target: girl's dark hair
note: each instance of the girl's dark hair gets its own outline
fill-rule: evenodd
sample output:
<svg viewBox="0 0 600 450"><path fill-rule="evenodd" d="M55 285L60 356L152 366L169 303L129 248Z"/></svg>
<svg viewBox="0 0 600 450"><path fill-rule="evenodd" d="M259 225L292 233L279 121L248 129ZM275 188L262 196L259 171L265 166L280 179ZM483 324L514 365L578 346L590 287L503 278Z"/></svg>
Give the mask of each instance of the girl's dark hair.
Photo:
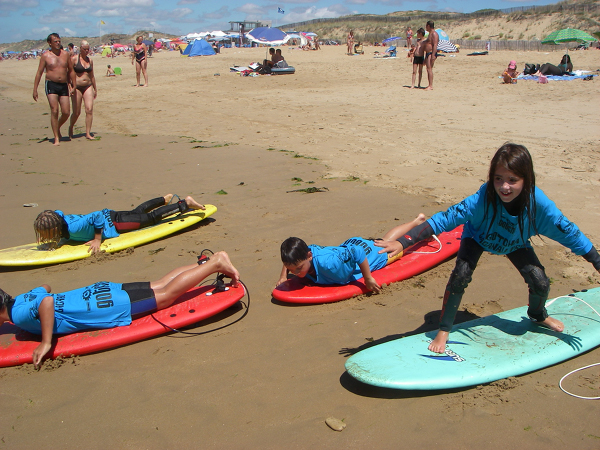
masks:
<svg viewBox="0 0 600 450"><path fill-rule="evenodd" d="M496 192L494 186L494 178L498 165L504 167L523 179L523 188L518 198L518 222L522 238L524 233L524 216L526 213L529 221L529 231L533 230L538 235L535 219L536 204L535 199L535 175L531 155L525 146L508 142L501 146L497 151L491 161L486 189L485 214L487 215L490 206L492 207L493 213L488 232L492 225L496 216L498 205L501 201Z"/></svg>
<svg viewBox="0 0 600 450"><path fill-rule="evenodd" d="M11 296L1 289L0 290L0 312L1 312L5 311L9 303L13 300L12 296Z"/></svg>
<svg viewBox="0 0 600 450"><path fill-rule="evenodd" d="M38 215L34 222L34 228L36 235L36 241L41 244L46 243L59 242L62 236L63 219L55 211L49 210L45 210ZM44 231L44 236L43 238L39 232Z"/></svg>
<svg viewBox="0 0 600 450"><path fill-rule="evenodd" d="M290 237L281 244L281 258L283 263L289 265L293 265L305 260L308 258L309 249L306 243L302 239L295 237Z"/></svg>
<svg viewBox="0 0 600 450"><path fill-rule="evenodd" d="M561 64L564 64L571 63L570 55L566 54L562 57Z"/></svg>

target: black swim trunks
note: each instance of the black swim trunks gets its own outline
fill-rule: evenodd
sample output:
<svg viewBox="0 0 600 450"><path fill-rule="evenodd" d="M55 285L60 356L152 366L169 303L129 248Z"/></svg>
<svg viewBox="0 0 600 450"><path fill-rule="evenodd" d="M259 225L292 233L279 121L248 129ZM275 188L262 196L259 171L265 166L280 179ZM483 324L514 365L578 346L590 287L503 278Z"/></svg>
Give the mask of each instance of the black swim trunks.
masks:
<svg viewBox="0 0 600 450"><path fill-rule="evenodd" d="M413 64L417 64L420 65L424 64L424 56L414 56L413 59Z"/></svg>
<svg viewBox="0 0 600 450"><path fill-rule="evenodd" d="M60 83L54 82L50 80L45 80L45 89L46 95L54 94L60 96L69 96L68 83Z"/></svg>

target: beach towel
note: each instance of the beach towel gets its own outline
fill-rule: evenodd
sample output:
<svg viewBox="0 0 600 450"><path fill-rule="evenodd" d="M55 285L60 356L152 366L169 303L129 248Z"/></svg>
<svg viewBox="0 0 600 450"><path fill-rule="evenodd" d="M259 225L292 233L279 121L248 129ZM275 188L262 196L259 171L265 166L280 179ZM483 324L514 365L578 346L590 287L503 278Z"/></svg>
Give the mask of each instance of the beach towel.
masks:
<svg viewBox="0 0 600 450"><path fill-rule="evenodd" d="M594 77L598 75L568 75L558 76L546 75L546 78L551 81L569 81L577 79L584 79L590 76ZM539 77L534 75L519 75L517 78L520 80L528 80L539 81Z"/></svg>

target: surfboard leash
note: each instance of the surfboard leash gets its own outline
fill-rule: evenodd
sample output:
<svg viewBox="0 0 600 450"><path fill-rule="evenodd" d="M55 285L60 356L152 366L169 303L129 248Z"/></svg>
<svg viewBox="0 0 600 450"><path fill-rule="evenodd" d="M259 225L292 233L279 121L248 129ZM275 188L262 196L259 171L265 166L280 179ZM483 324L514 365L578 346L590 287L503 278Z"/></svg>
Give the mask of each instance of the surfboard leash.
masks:
<svg viewBox="0 0 600 450"><path fill-rule="evenodd" d="M565 393L571 396L581 399L592 400L596 400L600 399L600 396L592 397L579 396L568 391L562 386L563 381L569 376L575 373L595 366L599 366L600 363L594 363L574 370L568 373L561 378L559 382L559 388ZM557 300L563 298L570 299L574 299L582 302L595 312L594 313L600 317L600 313L594 308L589 304L582 299L577 297L573 294L557 297L549 302L548 302L546 306L549 306Z"/></svg>
<svg viewBox="0 0 600 450"><path fill-rule="evenodd" d="M228 324L213 329L200 332L193 332L185 331L173 328L165 324L159 320L152 313L151 316L153 319L164 327L171 331L190 336L197 336L220 330L241 321L249 312L250 300L250 294L246 285L239 279L239 283L244 287L247 298L247 304L240 299L239 301L245 308L244 313L236 320ZM227 290L224 279L228 275L217 273L216 279L205 280L198 286L203 286L210 281L215 287L212 292L206 294L209 295ZM207 253L211 255L215 253L209 249L203 249L198 257L198 263L199 265L203 264L209 260Z"/></svg>

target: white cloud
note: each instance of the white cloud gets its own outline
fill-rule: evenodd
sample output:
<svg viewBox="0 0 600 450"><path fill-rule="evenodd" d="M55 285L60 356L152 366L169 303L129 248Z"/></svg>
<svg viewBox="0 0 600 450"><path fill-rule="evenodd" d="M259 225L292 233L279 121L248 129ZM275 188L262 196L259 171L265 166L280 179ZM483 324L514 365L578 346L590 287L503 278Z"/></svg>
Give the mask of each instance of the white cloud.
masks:
<svg viewBox="0 0 600 450"><path fill-rule="evenodd" d="M221 19L230 15L229 11L228 6L224 6L219 9L210 13L203 14L203 17L207 19L212 19L217 20Z"/></svg>
<svg viewBox="0 0 600 450"><path fill-rule="evenodd" d="M238 11L246 14L250 16L250 15L254 15L258 16L263 14L272 8L270 8L265 7L261 6L251 3L247 3L235 9L235 11Z"/></svg>
<svg viewBox="0 0 600 450"><path fill-rule="evenodd" d="M22 16L30 17L36 15L32 12L33 11L27 10L22 13Z"/></svg>
<svg viewBox="0 0 600 450"><path fill-rule="evenodd" d="M344 6L339 4L336 4L321 8L317 8L315 5L308 8L295 8L288 14L286 14L286 22L292 23L293 22L298 22L321 18L333 18L350 14L353 12Z"/></svg>
<svg viewBox="0 0 600 450"><path fill-rule="evenodd" d="M0 11L16 11L20 9L29 8L35 8L39 6L39 2L36 0L22 0L18 1L12 0L0 0Z"/></svg>

